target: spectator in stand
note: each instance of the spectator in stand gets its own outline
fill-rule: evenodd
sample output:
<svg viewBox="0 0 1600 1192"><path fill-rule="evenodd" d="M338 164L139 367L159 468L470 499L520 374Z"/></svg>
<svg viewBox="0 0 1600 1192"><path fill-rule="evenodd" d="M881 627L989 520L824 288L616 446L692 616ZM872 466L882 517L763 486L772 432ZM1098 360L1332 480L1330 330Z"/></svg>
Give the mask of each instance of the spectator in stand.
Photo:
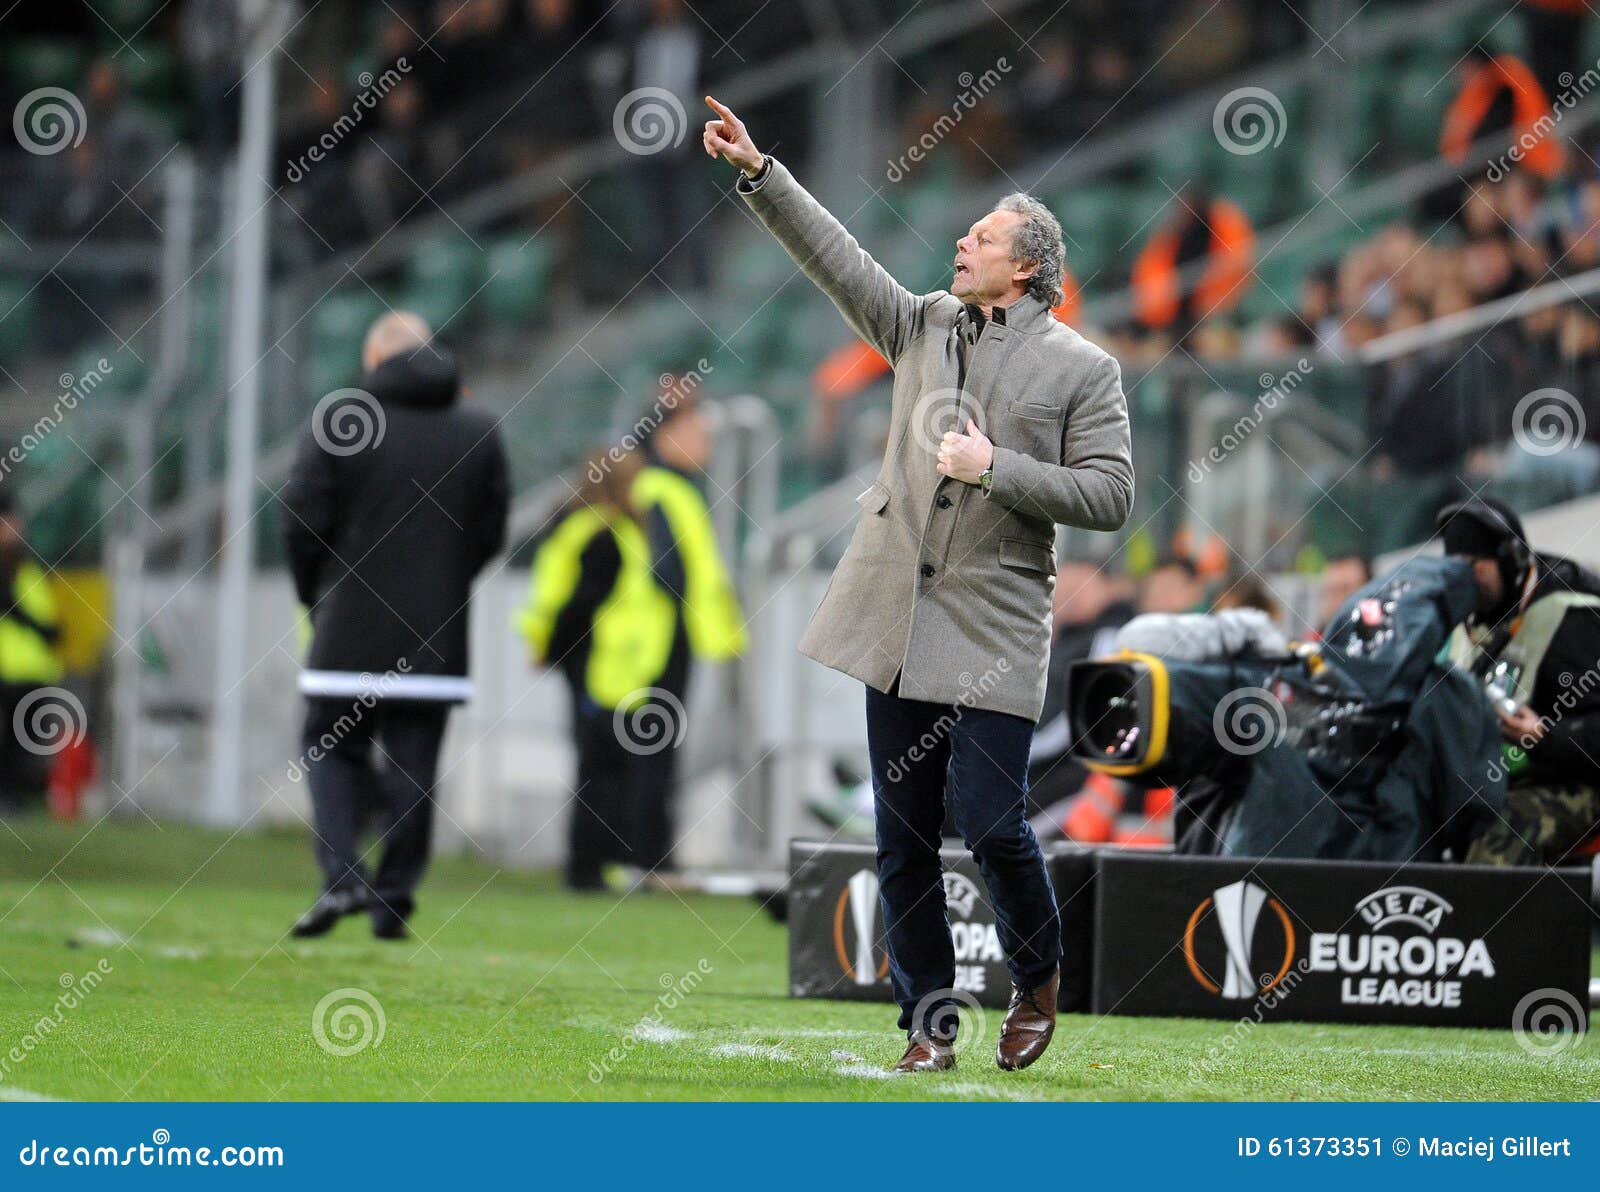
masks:
<svg viewBox="0 0 1600 1192"><path fill-rule="evenodd" d="M1347 599L1373 578L1373 560L1363 553L1335 554L1327 560L1319 578L1317 624L1318 631L1324 628Z"/></svg>
<svg viewBox="0 0 1600 1192"><path fill-rule="evenodd" d="M1204 582L1195 563L1184 555L1170 555L1159 561L1145 577L1140 589L1138 605L1140 613L1181 613L1205 611L1209 605Z"/></svg>
<svg viewBox="0 0 1600 1192"><path fill-rule="evenodd" d="M242 43L237 0L189 0L177 9L178 46L189 71L197 121L198 146L203 157L213 162L219 160L236 139L238 120L239 47Z"/></svg>
<svg viewBox="0 0 1600 1192"><path fill-rule="evenodd" d="M1461 88L1447 109L1439 145L1442 156L1458 165L1467 163L1471 147L1480 139L1508 132L1504 145L1491 149L1491 160L1518 144L1518 165L1544 178L1558 178L1566 162L1561 140L1547 132L1541 122L1547 121L1551 114L1551 99L1526 63L1512 54L1494 55L1476 45L1461 67Z"/></svg>
<svg viewBox="0 0 1600 1192"><path fill-rule="evenodd" d="M642 154L636 175L655 217L650 239L636 249L641 270L651 270L665 284L689 284L702 291L709 287L712 255L682 242L704 214L702 172L693 156L695 146L692 137L684 136L678 146L669 141L652 152ZM647 88L673 95L682 107L666 117L668 132L683 132L675 116L699 106L703 48L702 26L685 8L684 0L651 0L649 20L632 45L629 72L629 93ZM641 98L640 103L659 102Z"/></svg>
<svg viewBox="0 0 1600 1192"><path fill-rule="evenodd" d="M86 117L85 123L99 143L102 168L125 187L133 187L159 158L166 147L137 107L127 101L115 62L108 55L91 62L84 84ZM135 201L144 202L139 192L135 191Z"/></svg>
<svg viewBox="0 0 1600 1192"><path fill-rule="evenodd" d="M1574 77L1587 65L1582 57L1584 23L1593 12L1587 0L1522 0L1521 8L1527 33L1530 67L1547 94L1553 99L1561 93L1572 89Z"/></svg>
<svg viewBox="0 0 1600 1192"><path fill-rule="evenodd" d="M356 150L352 170L353 188L364 223L364 232L374 240L387 234L399 221L431 208L427 188L452 163L435 157L440 144L428 134L423 114L425 106L424 92L416 81L408 77L396 84L367 119L377 125Z"/></svg>
<svg viewBox="0 0 1600 1192"><path fill-rule="evenodd" d="M1147 328L1172 328L1181 341L1195 325L1209 316L1233 311L1247 290L1253 264L1254 231L1244 211L1227 199L1211 197L1197 186L1187 186L1170 204L1166 220L1151 236L1133 264L1132 279L1136 319ZM1189 281L1184 275L1189 267L1199 267L1199 276Z"/></svg>

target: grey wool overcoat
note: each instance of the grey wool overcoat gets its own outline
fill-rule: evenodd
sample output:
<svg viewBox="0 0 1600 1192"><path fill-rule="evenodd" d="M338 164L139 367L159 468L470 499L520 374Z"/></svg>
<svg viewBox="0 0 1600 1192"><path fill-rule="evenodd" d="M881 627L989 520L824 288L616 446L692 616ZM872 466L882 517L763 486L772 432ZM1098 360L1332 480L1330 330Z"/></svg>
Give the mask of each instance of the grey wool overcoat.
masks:
<svg viewBox="0 0 1600 1192"><path fill-rule="evenodd" d="M901 697L999 711L1037 721L1043 703L1050 643L1056 524L1106 531L1118 530L1130 513L1134 490L1127 408L1116 360L1055 319L1045 303L1029 294L1005 310L1004 321L988 321L967 351L966 385L959 389L958 339L977 325L961 300L946 291L915 295L895 281L777 160L758 184L742 176L737 189L758 217L855 330L884 355L894 369L891 430L877 479L858 499L862 516L799 647L803 654L887 693L898 676ZM965 430L970 416L994 444L991 491L937 474L937 450L944 430Z"/></svg>

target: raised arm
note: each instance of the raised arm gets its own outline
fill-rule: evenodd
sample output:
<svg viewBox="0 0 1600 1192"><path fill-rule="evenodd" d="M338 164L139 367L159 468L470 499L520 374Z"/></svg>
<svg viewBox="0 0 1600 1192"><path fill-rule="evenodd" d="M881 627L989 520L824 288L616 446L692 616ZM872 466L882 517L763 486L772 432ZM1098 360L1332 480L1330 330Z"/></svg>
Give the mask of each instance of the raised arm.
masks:
<svg viewBox="0 0 1600 1192"><path fill-rule="evenodd" d="M724 105L708 95L705 101L718 115L704 124L703 145L709 156L725 158L744 172L736 189L805 274L830 298L854 329L893 363L904 345L914 336L922 310L922 300L902 286L865 251L848 231L794 179L782 164L758 151L742 122Z"/></svg>

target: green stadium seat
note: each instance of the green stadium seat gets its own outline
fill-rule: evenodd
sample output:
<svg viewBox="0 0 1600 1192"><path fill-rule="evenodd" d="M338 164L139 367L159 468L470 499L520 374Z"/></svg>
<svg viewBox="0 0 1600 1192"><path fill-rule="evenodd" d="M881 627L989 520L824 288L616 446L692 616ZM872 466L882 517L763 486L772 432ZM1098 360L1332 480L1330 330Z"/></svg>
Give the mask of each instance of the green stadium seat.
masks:
<svg viewBox="0 0 1600 1192"><path fill-rule="evenodd" d="M481 296L486 317L498 324L525 324L535 319L544 309L550 272L555 254L552 237L537 235L530 239L517 232L487 245L486 264L487 276Z"/></svg>
<svg viewBox="0 0 1600 1192"><path fill-rule="evenodd" d="M9 38L0 53L10 91L21 94L40 87L53 86L74 89L80 84L89 60L89 51L72 41L37 37Z"/></svg>
<svg viewBox="0 0 1600 1192"><path fill-rule="evenodd" d="M1395 143L1395 148L1411 154L1431 156L1437 152L1444 112L1458 88L1455 79L1443 76L1436 63L1409 66L1393 81L1390 101L1387 106L1388 117L1387 134Z"/></svg>
<svg viewBox="0 0 1600 1192"><path fill-rule="evenodd" d="M172 103L181 99L181 75L176 55L159 43L141 38L117 56L115 63L125 88L135 98L154 103Z"/></svg>
<svg viewBox="0 0 1600 1192"><path fill-rule="evenodd" d="M149 27L165 4L160 0L95 0L96 11L103 20L94 23L106 38L121 43L112 35L112 29L125 38L131 38L138 32L150 33ZM143 51L142 43L139 48Z"/></svg>
<svg viewBox="0 0 1600 1192"><path fill-rule="evenodd" d="M484 260L483 250L468 240L464 234L452 228L427 238L417 245L406 265L404 293L407 306L421 314L437 329L441 327L458 332L468 321L469 313L466 308L478 287Z"/></svg>
<svg viewBox="0 0 1600 1192"><path fill-rule="evenodd" d="M0 275L0 357L13 358L21 355L32 348L35 334L39 297L38 289L31 289L33 280L22 275Z"/></svg>
<svg viewBox="0 0 1600 1192"><path fill-rule="evenodd" d="M1184 184L1203 177L1208 145L1214 144L1214 135L1208 124L1203 128L1178 128L1167 133L1145 160L1143 168L1145 181L1152 185L1164 184L1174 190L1181 190Z"/></svg>
<svg viewBox="0 0 1600 1192"><path fill-rule="evenodd" d="M364 287L354 287L334 292L322 300L310 316L307 337L306 379L313 393L307 396L312 400L335 389L355 384L360 375L360 351L362 341L370 324L386 310L385 303Z"/></svg>

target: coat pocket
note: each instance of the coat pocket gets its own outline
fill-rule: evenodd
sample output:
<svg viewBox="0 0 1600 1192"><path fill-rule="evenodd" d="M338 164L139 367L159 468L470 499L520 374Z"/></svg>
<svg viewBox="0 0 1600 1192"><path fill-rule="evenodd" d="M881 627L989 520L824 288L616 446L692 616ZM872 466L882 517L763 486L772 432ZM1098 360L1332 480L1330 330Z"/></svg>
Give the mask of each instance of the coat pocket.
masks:
<svg viewBox="0 0 1600 1192"><path fill-rule="evenodd" d="M1012 401L1007 407L1009 413L1026 419L1059 423L1062 412L1059 408L1048 404L1019 401Z"/></svg>
<svg viewBox="0 0 1600 1192"><path fill-rule="evenodd" d="M1023 539L1013 538L1002 538L999 543L998 556L1000 565L1050 576L1054 571L1053 548Z"/></svg>
<svg viewBox="0 0 1600 1192"><path fill-rule="evenodd" d="M890 494L881 484L873 483L855 499L862 512L868 514L881 514L887 505Z"/></svg>

